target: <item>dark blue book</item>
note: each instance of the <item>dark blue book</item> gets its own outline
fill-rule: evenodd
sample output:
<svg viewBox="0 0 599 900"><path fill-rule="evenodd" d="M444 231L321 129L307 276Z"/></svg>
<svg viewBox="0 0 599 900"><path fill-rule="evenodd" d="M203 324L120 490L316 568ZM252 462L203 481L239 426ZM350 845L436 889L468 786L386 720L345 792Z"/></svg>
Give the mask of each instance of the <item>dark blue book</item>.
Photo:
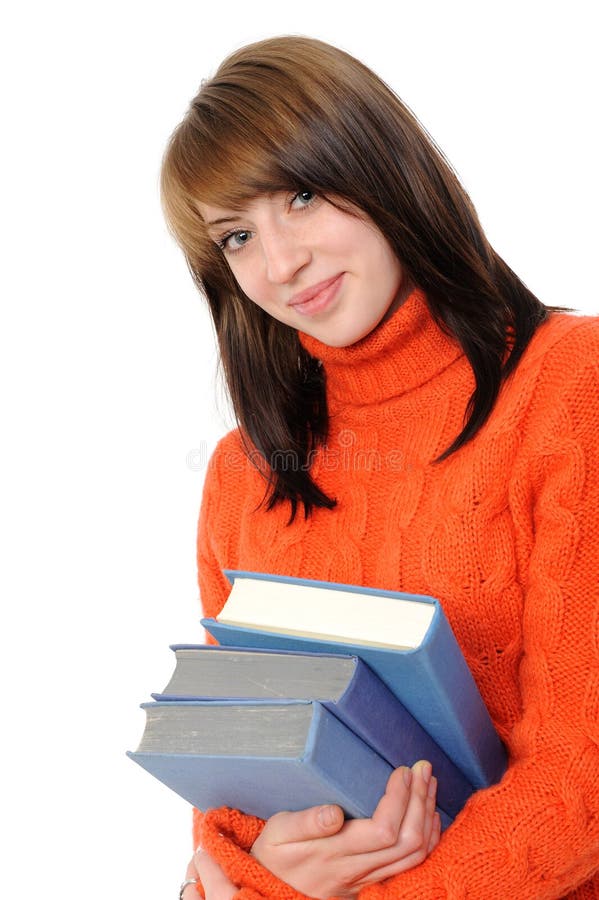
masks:
<svg viewBox="0 0 599 900"><path fill-rule="evenodd" d="M371 747L394 768L402 765L411 766L420 759L428 759L438 780L437 809L451 819L455 817L473 791L472 785L389 689L362 660L352 656L217 647L202 645L173 645L177 662L172 677L162 693L152 695L156 701L220 700L251 701L288 700L317 700Z"/></svg>
<svg viewBox="0 0 599 900"><path fill-rule="evenodd" d="M501 779L506 767L506 754L454 635L438 600L427 596L248 572L226 571L234 586L218 619L203 619L202 624L222 645L358 656L374 671L477 790Z"/></svg>
<svg viewBox="0 0 599 900"><path fill-rule="evenodd" d="M238 704L224 701L171 702L143 704L146 711L146 728L137 751L127 753L129 757L200 810L226 805L266 818L282 810L299 810L311 806L330 803L341 805L347 817L370 817L384 792L392 767L318 702L242 702Z"/></svg>

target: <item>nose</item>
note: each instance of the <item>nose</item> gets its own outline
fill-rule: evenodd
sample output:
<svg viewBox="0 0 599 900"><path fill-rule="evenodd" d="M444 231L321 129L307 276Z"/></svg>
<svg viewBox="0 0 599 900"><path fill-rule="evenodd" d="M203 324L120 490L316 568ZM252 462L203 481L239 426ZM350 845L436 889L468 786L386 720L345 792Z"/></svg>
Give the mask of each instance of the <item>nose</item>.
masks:
<svg viewBox="0 0 599 900"><path fill-rule="evenodd" d="M282 284L291 282L297 273L311 261L311 251L305 240L298 235L297 230L291 228L287 229L284 225L279 225L262 232L261 239L262 249L264 256L267 279L273 283Z"/></svg>

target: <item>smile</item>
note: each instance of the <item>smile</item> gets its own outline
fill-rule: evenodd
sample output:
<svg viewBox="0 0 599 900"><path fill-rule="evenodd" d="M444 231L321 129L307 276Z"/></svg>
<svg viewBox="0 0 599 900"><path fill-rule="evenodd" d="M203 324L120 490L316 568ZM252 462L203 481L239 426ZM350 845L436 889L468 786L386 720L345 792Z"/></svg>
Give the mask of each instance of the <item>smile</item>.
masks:
<svg viewBox="0 0 599 900"><path fill-rule="evenodd" d="M295 295L291 299L287 304L302 315L311 316L322 311L332 303L336 296L341 285L344 273L339 274L319 283Z"/></svg>

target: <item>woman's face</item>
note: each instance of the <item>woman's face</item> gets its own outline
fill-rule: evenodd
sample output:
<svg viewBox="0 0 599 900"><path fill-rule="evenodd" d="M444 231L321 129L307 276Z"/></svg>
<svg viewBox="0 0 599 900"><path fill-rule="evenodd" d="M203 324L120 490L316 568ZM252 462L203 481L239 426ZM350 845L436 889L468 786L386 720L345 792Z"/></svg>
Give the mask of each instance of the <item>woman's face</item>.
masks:
<svg viewBox="0 0 599 900"><path fill-rule="evenodd" d="M337 347L349 346L364 337L397 308L408 293L401 265L385 237L366 215L354 209L348 213L308 190L293 194L260 195L240 211L199 203L198 207L211 237L220 248L239 286L250 299L279 321L311 335L326 344Z"/></svg>

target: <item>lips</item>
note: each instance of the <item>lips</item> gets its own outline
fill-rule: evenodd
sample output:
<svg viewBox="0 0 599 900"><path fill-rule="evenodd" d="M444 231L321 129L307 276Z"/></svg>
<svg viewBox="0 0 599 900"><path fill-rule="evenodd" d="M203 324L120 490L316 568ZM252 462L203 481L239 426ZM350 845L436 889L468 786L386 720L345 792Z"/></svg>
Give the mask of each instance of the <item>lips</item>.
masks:
<svg viewBox="0 0 599 900"><path fill-rule="evenodd" d="M311 315L321 311L331 303L335 297L341 284L344 273L339 273L331 278L316 284L293 296L287 304L300 314Z"/></svg>

